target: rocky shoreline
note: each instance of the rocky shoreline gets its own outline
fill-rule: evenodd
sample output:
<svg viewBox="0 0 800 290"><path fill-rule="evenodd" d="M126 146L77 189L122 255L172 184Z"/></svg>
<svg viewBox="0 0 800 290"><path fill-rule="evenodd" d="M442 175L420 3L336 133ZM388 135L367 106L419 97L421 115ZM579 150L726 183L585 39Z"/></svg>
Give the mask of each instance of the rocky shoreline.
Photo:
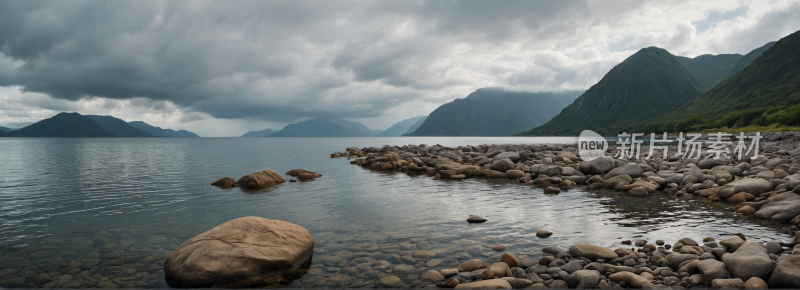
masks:
<svg viewBox="0 0 800 290"><path fill-rule="evenodd" d="M561 190L584 185L590 189L604 189L622 191L632 196L645 197L656 193L675 197L697 197L728 202L732 211L759 219L788 224L793 232L800 229L800 154L800 132L764 133L758 158L683 159L670 155L665 161L659 153L649 160L644 159L612 158L619 152L614 148L609 148L605 155L590 161L584 161L579 157L577 144L501 145L458 146L453 148L437 145L414 145L359 148L351 147L345 151L331 154L331 158L348 157L351 164L374 170L396 171L430 176L437 179L495 178L516 180L522 185L543 187L546 194L558 194ZM797 237L792 243L785 243L786 248L798 243ZM676 145L668 147L669 152L677 152ZM649 146L642 146L641 152L649 152Z"/></svg>
<svg viewBox="0 0 800 290"><path fill-rule="evenodd" d="M604 189L622 191L631 196L644 198L656 194L676 197L696 197L730 204L729 210L752 217L786 224L786 232L794 237L790 242L776 241L764 244L746 241L744 236L726 239L718 244L709 237L702 246L689 239L683 239L672 246L661 241L655 245L637 240L636 248L598 250L610 255L599 257L588 256L577 249L543 248L545 255L537 264L520 263L510 253L489 266L480 260L469 261L454 268L428 271L422 275L439 287L480 288L512 288L539 287L562 288L677 287L754 288L800 288L800 227L800 133L796 132L764 133L758 158L684 159L671 155L664 159L658 153L651 159L643 159L650 146L641 146L641 159L613 158L619 153L612 147L601 157L588 161L579 158L577 144L559 144L515 145L511 144L447 147L439 145L415 145L354 148L331 154L331 158L348 157L351 164L374 170L395 171L428 176L438 179L496 178L517 180L519 184L543 188L544 194L557 194L566 189L582 186L592 189ZM757 275L743 274L751 270L740 270L740 265L758 265L764 273ZM670 153L679 149L674 145L667 147ZM390 282L381 280L385 287L393 287ZM747 263L735 263L740 258Z"/></svg>
<svg viewBox="0 0 800 290"><path fill-rule="evenodd" d="M567 249L556 247L546 247L541 250L546 254L536 262L528 258L521 263L513 254L505 253L498 262L488 265L482 260L476 259L465 262L453 269L429 270L422 274L422 278L432 281L439 288L483 289L488 288L511 289L527 288L542 289L555 288L604 289L639 288L644 289L706 287L732 289L800 288L800 246L785 251L778 243L770 242L765 245L749 241L741 234L717 243L714 238L706 237L702 245L689 238L683 238L671 245L659 240L652 244L645 240L635 240L635 247L611 249L588 244L576 244ZM391 287L390 279L381 279L381 283Z"/></svg>

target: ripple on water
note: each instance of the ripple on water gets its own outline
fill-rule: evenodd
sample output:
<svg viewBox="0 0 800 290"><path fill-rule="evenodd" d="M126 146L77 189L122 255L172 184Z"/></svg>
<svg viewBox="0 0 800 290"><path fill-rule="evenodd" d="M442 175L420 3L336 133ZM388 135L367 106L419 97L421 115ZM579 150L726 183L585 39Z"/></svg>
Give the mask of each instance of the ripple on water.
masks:
<svg viewBox="0 0 800 290"><path fill-rule="evenodd" d="M634 199L612 191L588 191L582 188L568 189L557 195L544 195L541 189L506 180L471 179L462 181L434 180L428 177L366 170L348 163L346 159L329 159L326 154L354 146L418 143L451 145L493 143L543 142L536 138L326 138L319 140L304 138L65 138L59 139L1 138L0 145L5 151L0 157L0 261L0 287L167 287L163 280L163 261L181 243L223 222L248 215L288 221L309 229L316 241L312 270L289 287L337 286L356 287L375 286L379 278L395 274L404 286L414 285L424 270L453 267L472 258L496 261L502 253L491 250L492 245L503 244L522 261L527 258L539 259L541 247L589 243L617 247L621 240L640 238L673 242L681 238L725 237L740 232L757 241L789 239L776 231L778 226L756 222L720 209L726 206L693 199L674 199L658 195ZM281 172L303 167L322 173L323 177L311 182L288 183L262 191L246 192L239 189L220 189L206 184L224 176L238 177L268 168ZM415 258L409 254L421 244L437 256L430 258ZM473 213L490 219L484 224L467 224L464 219ZM542 228L556 233L546 240L536 237L534 233ZM388 267L377 266L378 260L390 263Z"/></svg>

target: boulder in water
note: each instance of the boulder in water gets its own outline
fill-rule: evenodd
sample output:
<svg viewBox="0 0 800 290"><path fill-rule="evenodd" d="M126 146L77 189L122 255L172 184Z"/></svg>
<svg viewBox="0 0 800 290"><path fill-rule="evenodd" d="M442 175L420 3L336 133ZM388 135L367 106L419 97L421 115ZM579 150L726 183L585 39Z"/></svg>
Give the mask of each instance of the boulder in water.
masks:
<svg viewBox="0 0 800 290"><path fill-rule="evenodd" d="M314 242L310 233L302 227L288 222L257 217L242 217L224 223L183 243L168 257L164 265L165 279L170 287L189 288L207 287L222 288L241 288L265 285L265 280L280 275L286 278L297 278L310 266Z"/></svg>
<svg viewBox="0 0 800 290"><path fill-rule="evenodd" d="M239 187L236 180L234 178L230 177L224 177L212 183L211 184L211 185L218 186L224 189L235 187Z"/></svg>
<svg viewBox="0 0 800 290"><path fill-rule="evenodd" d="M254 190L260 189L279 184L285 183L286 181L281 175L273 170L269 169L265 169L264 171L253 173L245 176L241 178L237 181L238 185L243 189L247 189Z"/></svg>

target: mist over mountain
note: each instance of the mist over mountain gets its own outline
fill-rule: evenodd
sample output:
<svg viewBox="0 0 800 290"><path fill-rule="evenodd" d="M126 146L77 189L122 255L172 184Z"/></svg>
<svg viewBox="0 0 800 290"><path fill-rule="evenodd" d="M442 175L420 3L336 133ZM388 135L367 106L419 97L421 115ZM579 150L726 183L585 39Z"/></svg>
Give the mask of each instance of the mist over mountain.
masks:
<svg viewBox="0 0 800 290"><path fill-rule="evenodd" d="M415 131L422 125L429 115L426 115L426 116L422 118L415 123L409 128L407 132L406 132L401 136L407 136L407 135L412 133Z"/></svg>
<svg viewBox="0 0 800 290"><path fill-rule="evenodd" d="M0 126L0 131L5 132L3 133L7 133L12 131L14 130L6 127L4 127Z"/></svg>
<svg viewBox="0 0 800 290"><path fill-rule="evenodd" d="M185 130L181 130L163 129L166 132L173 137L201 137L196 134L192 132Z"/></svg>
<svg viewBox="0 0 800 290"><path fill-rule="evenodd" d="M268 137L272 134L273 134L279 131L276 131L270 128L258 131L251 131L246 133L239 137Z"/></svg>
<svg viewBox="0 0 800 290"><path fill-rule="evenodd" d="M463 99L457 99L441 106L432 112L419 127L407 136L506 136L513 135L545 123L580 95L581 91L569 91L561 93L545 92L537 93L515 92L492 88L483 88L475 91Z"/></svg>
<svg viewBox="0 0 800 290"><path fill-rule="evenodd" d="M155 137L172 137L172 135L168 133L161 128L156 126L153 126L141 121L131 121L133 122L128 122L130 125Z"/></svg>
<svg viewBox="0 0 800 290"><path fill-rule="evenodd" d="M360 123L347 121L343 119L339 118L320 118L333 123L337 125L343 129L347 137L373 137L379 132L374 132L378 130L372 130Z"/></svg>
<svg viewBox="0 0 800 290"><path fill-rule="evenodd" d="M376 137L398 137L410 131L414 125L417 125L417 129L421 123L420 121L424 121L427 115L423 116L419 116L403 120L394 124L389 128L383 131L376 135ZM419 125L416 124L419 122ZM416 128L413 129L416 130Z"/></svg>

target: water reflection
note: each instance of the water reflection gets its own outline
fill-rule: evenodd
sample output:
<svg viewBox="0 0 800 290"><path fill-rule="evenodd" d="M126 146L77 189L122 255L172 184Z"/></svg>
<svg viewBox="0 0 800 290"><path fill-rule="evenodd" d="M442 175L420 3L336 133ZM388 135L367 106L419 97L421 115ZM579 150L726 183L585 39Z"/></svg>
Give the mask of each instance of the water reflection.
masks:
<svg viewBox="0 0 800 290"><path fill-rule="evenodd" d="M248 215L288 221L309 229L317 244L312 269L301 280L283 282L293 287L372 287L385 275L396 275L405 286L418 284L419 274L427 269L451 267L469 259L497 260L500 254L489 247L500 242L521 260L539 258L542 246L568 246L577 242L613 246L625 239L641 238L673 242L681 238L722 237L740 232L757 241L789 238L776 232L777 225L763 225L734 214L718 211L723 205L692 199L675 199L657 194L646 198L632 198L613 191L588 191L583 188L568 189L557 195L544 195L542 189L503 179L434 180L428 176L366 170L350 164L345 158L331 159L327 154L353 146L362 147L414 143L454 145L493 143L541 143L547 140L531 138L327 138L322 142L304 138L118 138L34 139L2 138L0 145L0 220L0 287L167 287L163 280L163 261L181 243L225 221ZM281 172L300 167L320 172L324 177L308 182L287 183L254 193L213 187L207 184L224 176L238 177L268 168ZM483 224L467 224L464 219L474 213L490 220ZM430 258L413 257L409 252L423 248L437 255ZM556 233L544 240L534 235L541 228ZM376 271L379 260L391 265Z"/></svg>

